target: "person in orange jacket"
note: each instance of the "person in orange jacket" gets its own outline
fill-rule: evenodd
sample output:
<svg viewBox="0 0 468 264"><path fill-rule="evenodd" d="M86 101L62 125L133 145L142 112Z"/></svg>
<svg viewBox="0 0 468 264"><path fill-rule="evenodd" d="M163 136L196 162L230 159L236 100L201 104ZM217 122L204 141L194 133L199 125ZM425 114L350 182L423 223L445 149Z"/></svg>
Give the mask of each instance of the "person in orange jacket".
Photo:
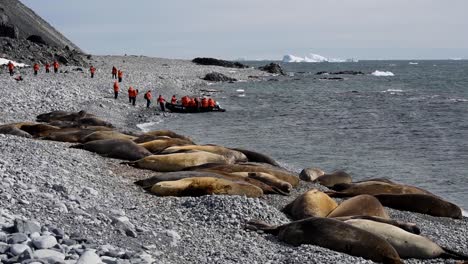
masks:
<svg viewBox="0 0 468 264"><path fill-rule="evenodd" d="M144 99L148 100L147 101L147 108L151 107L150 106L152 97L151 90L150 90L146 92L144 96Z"/></svg>
<svg viewBox="0 0 468 264"><path fill-rule="evenodd" d="M96 69L94 66L90 66L91 79L92 78L94 78L94 76Z"/></svg>
<svg viewBox="0 0 468 264"><path fill-rule="evenodd" d="M10 75L11 76L15 75L14 74L14 68L15 68L14 64L10 61L9 60L8 67Z"/></svg>
<svg viewBox="0 0 468 264"><path fill-rule="evenodd" d="M216 102L211 98L209 98L208 101L208 107L212 109L216 107Z"/></svg>
<svg viewBox="0 0 468 264"><path fill-rule="evenodd" d="M40 67L38 66L40 65L36 63L33 65L34 75L37 75Z"/></svg>
<svg viewBox="0 0 468 264"><path fill-rule="evenodd" d="M195 98L189 98L189 101L188 106L191 107L196 107L196 103L194 99Z"/></svg>
<svg viewBox="0 0 468 264"><path fill-rule="evenodd" d="M119 85L117 81L115 81L113 86L115 99L119 98L118 97L119 89Z"/></svg>
<svg viewBox="0 0 468 264"><path fill-rule="evenodd" d="M46 73L49 73L50 71L50 64L48 63L45 64L45 69Z"/></svg>
<svg viewBox="0 0 468 264"><path fill-rule="evenodd" d="M164 112L165 112L165 104L164 106L165 99L161 96L163 95L159 95L158 99L156 100L159 102L161 111Z"/></svg>
<svg viewBox="0 0 468 264"><path fill-rule="evenodd" d="M57 73L58 72L59 64L57 61L54 61L53 64L54 69L54 73Z"/></svg>
<svg viewBox="0 0 468 264"><path fill-rule="evenodd" d="M123 71L119 70L118 71L118 81L119 83L122 82L123 75Z"/></svg>
<svg viewBox="0 0 468 264"><path fill-rule="evenodd" d="M117 68L114 66L113 65L112 72L112 79L117 79Z"/></svg>
<svg viewBox="0 0 468 264"><path fill-rule="evenodd" d="M182 106L184 107L188 107L189 103L189 99L188 96L183 96L181 99Z"/></svg>
<svg viewBox="0 0 468 264"><path fill-rule="evenodd" d="M130 102L135 106L136 104L136 98L138 94L138 90L136 90L132 87L130 87L128 91L129 95Z"/></svg>
<svg viewBox="0 0 468 264"><path fill-rule="evenodd" d="M177 100L176 95L173 95L171 99L171 104L175 105L177 102Z"/></svg>
<svg viewBox="0 0 468 264"><path fill-rule="evenodd" d="M203 97L201 101L201 108L208 108L208 99L205 97Z"/></svg>

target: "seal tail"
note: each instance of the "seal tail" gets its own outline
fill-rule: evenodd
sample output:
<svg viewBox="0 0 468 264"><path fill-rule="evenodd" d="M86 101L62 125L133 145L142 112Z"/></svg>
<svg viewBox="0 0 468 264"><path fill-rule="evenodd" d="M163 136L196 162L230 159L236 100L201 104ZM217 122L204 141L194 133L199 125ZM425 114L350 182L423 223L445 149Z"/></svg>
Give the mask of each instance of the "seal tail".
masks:
<svg viewBox="0 0 468 264"><path fill-rule="evenodd" d="M441 247L445 252L440 257L448 259L464 260L468 260L468 255L463 254L447 248L445 247Z"/></svg>
<svg viewBox="0 0 468 264"><path fill-rule="evenodd" d="M252 220L248 222L247 223L245 227L245 228L254 231L258 231L260 230L265 232L266 233L270 234L277 235L279 231L279 228L276 226L271 225L259 220Z"/></svg>

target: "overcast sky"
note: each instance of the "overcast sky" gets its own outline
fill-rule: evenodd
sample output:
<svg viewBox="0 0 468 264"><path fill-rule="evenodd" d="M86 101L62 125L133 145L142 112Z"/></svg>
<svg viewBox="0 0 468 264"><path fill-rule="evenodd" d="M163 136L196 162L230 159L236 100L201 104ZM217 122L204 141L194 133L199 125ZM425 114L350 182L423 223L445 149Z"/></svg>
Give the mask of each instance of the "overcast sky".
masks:
<svg viewBox="0 0 468 264"><path fill-rule="evenodd" d="M281 59L286 53L301 56L313 53L335 58L384 59L423 59L468 58L468 0L288 0L84 0L75 1L61 0L21 0L86 52L94 54L131 54L173 58L191 58L199 56L206 56L230 59L242 58L253 59Z"/></svg>

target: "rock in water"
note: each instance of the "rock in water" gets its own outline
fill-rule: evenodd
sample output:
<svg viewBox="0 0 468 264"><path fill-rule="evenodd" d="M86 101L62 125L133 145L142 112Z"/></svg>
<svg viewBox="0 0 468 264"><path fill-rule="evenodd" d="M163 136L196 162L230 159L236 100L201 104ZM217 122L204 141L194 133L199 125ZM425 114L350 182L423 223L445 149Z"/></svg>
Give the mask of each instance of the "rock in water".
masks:
<svg viewBox="0 0 468 264"><path fill-rule="evenodd" d="M271 63L269 64L258 68L261 69L259 70L265 71L269 73L275 74L286 75L284 71L280 65L276 63Z"/></svg>
<svg viewBox="0 0 468 264"><path fill-rule="evenodd" d="M191 61L193 62L200 65L213 66L218 66L232 68L247 68L249 67L238 62L234 62L222 60L220 60L212 58L196 58Z"/></svg>
<svg viewBox="0 0 468 264"><path fill-rule="evenodd" d="M217 82L222 82L237 81L236 79L232 78L220 73L214 72L207 74L203 79L203 80Z"/></svg>

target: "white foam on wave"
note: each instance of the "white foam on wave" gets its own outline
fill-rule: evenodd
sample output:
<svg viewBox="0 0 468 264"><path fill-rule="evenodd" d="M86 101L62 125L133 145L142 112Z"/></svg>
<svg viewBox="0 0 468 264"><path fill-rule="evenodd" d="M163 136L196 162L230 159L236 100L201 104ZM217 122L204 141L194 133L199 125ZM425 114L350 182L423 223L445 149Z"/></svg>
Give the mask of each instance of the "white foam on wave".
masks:
<svg viewBox="0 0 468 264"><path fill-rule="evenodd" d="M0 66L5 65L6 65L11 61L15 67L24 67L28 66L28 65L11 60L4 58L0 58Z"/></svg>
<svg viewBox="0 0 468 264"><path fill-rule="evenodd" d="M373 76L386 77L395 76L394 73L393 73L389 71L381 71L377 70L373 72L372 73Z"/></svg>
<svg viewBox="0 0 468 264"><path fill-rule="evenodd" d="M149 129L157 124L159 124L162 120L161 121L153 122L143 123L135 125L141 130L144 132L147 132L151 130Z"/></svg>
<svg viewBox="0 0 468 264"><path fill-rule="evenodd" d="M246 91L243 89L237 89L236 92L240 93L244 93Z"/></svg>
<svg viewBox="0 0 468 264"><path fill-rule="evenodd" d="M465 211L463 208L462 210L462 214L464 217L468 217L468 211Z"/></svg>
<svg viewBox="0 0 468 264"><path fill-rule="evenodd" d="M409 65L418 65L418 62L409 62Z"/></svg>
<svg viewBox="0 0 468 264"><path fill-rule="evenodd" d="M384 92L384 93L388 92L391 93L398 93L405 92L403 90L399 89L388 89L382 92Z"/></svg>

